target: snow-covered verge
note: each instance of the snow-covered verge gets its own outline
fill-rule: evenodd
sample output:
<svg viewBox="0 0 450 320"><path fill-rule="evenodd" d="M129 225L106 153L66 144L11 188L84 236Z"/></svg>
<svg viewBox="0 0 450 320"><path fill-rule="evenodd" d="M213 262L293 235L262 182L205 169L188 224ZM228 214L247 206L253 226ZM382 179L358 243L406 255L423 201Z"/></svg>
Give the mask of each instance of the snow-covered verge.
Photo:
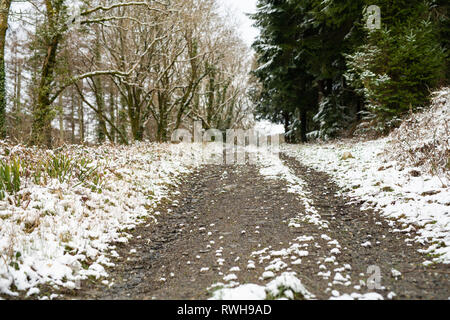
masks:
<svg viewBox="0 0 450 320"><path fill-rule="evenodd" d="M416 241L429 247L425 250L429 258L424 264L430 264L434 262L450 263L450 182L446 177L423 174L416 174L422 169L411 166L401 160L393 160L391 155L392 149L392 137L374 141L364 142L347 141L336 143L304 145L283 145L283 151L308 166L320 171L328 173L342 189L342 193L358 201L363 201L362 209L373 208L377 210L389 220L394 232L401 232L411 236L411 242ZM414 230L417 236L411 235Z"/></svg>
<svg viewBox="0 0 450 320"><path fill-rule="evenodd" d="M53 152L10 145L0 142L0 154L2 179L0 201L0 293L17 296L19 290L30 295L39 295L39 284L48 284L56 289L61 287L75 289L80 281L89 277L107 277L104 266L114 266L110 259L116 255L114 242L126 242L132 237L128 232L149 218L157 221L158 212L153 211L161 200L170 196L171 187L177 185L181 174L186 173L201 162L192 157L198 146L141 143L126 147L115 146L87 147L71 146Z"/></svg>

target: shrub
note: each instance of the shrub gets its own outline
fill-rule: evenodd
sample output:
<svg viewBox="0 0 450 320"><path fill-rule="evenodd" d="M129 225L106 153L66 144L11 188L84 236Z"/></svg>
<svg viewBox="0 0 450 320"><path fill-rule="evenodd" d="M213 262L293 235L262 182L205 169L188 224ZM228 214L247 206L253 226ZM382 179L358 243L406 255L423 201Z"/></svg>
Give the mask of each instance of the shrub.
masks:
<svg viewBox="0 0 450 320"><path fill-rule="evenodd" d="M387 133L390 129L399 125L402 117L410 111L415 111L428 105L430 89L435 88L444 77L446 53L441 46L432 22L424 19L418 22L412 21L391 27L385 27L379 30L372 30L368 32L367 43L359 47L355 53L347 56L348 71L346 75L347 80L353 85L366 100L367 112L364 119L371 123L372 129L382 133Z"/></svg>
<svg viewBox="0 0 450 320"><path fill-rule="evenodd" d="M19 159L13 158L10 162L0 161L0 200L4 200L5 196L5 192L12 194L19 192L21 183L20 178L20 174L21 162Z"/></svg>
<svg viewBox="0 0 450 320"><path fill-rule="evenodd" d="M421 167L429 173L440 176L446 176L450 179L450 88L443 88L433 94L432 104L430 109L424 112L411 115L408 119L404 121L400 127L391 134L393 144L389 154L397 160L411 164L417 167Z"/></svg>

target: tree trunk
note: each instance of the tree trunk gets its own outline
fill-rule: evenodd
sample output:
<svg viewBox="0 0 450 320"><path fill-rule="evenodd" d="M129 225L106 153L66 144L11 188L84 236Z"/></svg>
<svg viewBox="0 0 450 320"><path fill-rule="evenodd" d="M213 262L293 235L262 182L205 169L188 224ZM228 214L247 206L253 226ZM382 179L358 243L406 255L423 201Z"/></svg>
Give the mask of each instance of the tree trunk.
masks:
<svg viewBox="0 0 450 320"><path fill-rule="evenodd" d="M21 62L17 62L17 69L15 81L15 87L14 106L14 112L18 114L22 112L21 98L22 90L22 67Z"/></svg>
<svg viewBox="0 0 450 320"><path fill-rule="evenodd" d="M166 142L167 140L167 116L168 118L167 109L166 96L162 93L158 93L157 96L158 100L159 118L154 120L158 121L157 122L157 142Z"/></svg>
<svg viewBox="0 0 450 320"><path fill-rule="evenodd" d="M124 133L123 137L121 134L120 139L121 137L120 142L127 145L129 142L129 137L127 121L127 116L126 112L122 109L118 109L118 120L117 118L118 128Z"/></svg>
<svg viewBox="0 0 450 320"><path fill-rule="evenodd" d="M356 119L358 122L361 121L361 115L362 107L363 103L362 98L358 97L357 96L356 111Z"/></svg>
<svg viewBox="0 0 450 320"><path fill-rule="evenodd" d="M7 105L6 96L6 81L5 58L5 54L6 34L8 27L8 19L11 2L11 0L0 0L0 138L6 138L6 103Z"/></svg>
<svg viewBox="0 0 450 320"><path fill-rule="evenodd" d="M107 135L106 129L106 123L104 119L105 105L104 93L102 85L103 85L100 77L95 77L93 80L94 84L95 96L97 108L97 126L96 130L97 134L97 140L100 144L104 142Z"/></svg>
<svg viewBox="0 0 450 320"><path fill-rule="evenodd" d="M96 131L97 135L97 139L99 143L103 143L108 133L107 132L106 123L104 118L104 114L106 105L105 100L102 80L101 77L94 77L92 80L94 85L93 85L95 96L98 113L97 111L97 126ZM98 31L97 31L94 50L95 60L97 66L101 65L101 50L99 40L100 35Z"/></svg>
<svg viewBox="0 0 450 320"><path fill-rule="evenodd" d="M167 142L167 122L166 117L162 116L160 119L159 123L158 121L157 136L157 141L160 142Z"/></svg>
<svg viewBox="0 0 450 320"><path fill-rule="evenodd" d="M284 125L285 133L287 133L289 132L290 120L289 114L287 112L283 111L283 115ZM286 137L286 141L289 143L291 142L291 138L290 137Z"/></svg>
<svg viewBox="0 0 450 320"><path fill-rule="evenodd" d="M37 105L34 110L33 115L33 122L32 129L33 131L31 144L42 145L51 148L52 144L51 125L54 115L51 105L51 87L54 81L54 70L56 63L56 55L61 35L57 34L51 40L47 47L47 55L44 62L41 73L41 78L38 90L38 96Z"/></svg>
<svg viewBox="0 0 450 320"><path fill-rule="evenodd" d="M325 96L325 87L324 80L319 80L318 83L318 101L317 105L321 105L320 104Z"/></svg>
<svg viewBox="0 0 450 320"><path fill-rule="evenodd" d="M215 89L216 91L215 78L216 76L214 70L210 73L210 75L208 81L207 107L206 109L207 113L207 120L208 124L211 124L214 111L215 99Z"/></svg>
<svg viewBox="0 0 450 320"><path fill-rule="evenodd" d="M70 119L71 127L71 143L74 144L75 144L75 130L76 126L75 121L75 99L76 99L74 94L72 94L71 109Z"/></svg>
<svg viewBox="0 0 450 320"><path fill-rule="evenodd" d="M142 126L141 123L140 118L139 116L135 114L133 118L130 119L133 138L136 141L142 141L143 139L143 135L144 131Z"/></svg>
<svg viewBox="0 0 450 320"><path fill-rule="evenodd" d="M140 119L140 112L134 104L135 103L136 102L130 102L134 105L128 106L128 114L130 122L133 140L137 141L141 141L143 138L143 127L141 126Z"/></svg>
<svg viewBox="0 0 450 320"><path fill-rule="evenodd" d="M82 99L79 99L78 113L79 131L79 143L82 144L84 143L85 137L85 132L84 113L84 105Z"/></svg>
<svg viewBox="0 0 450 320"><path fill-rule="evenodd" d="M59 24L60 14L63 7L64 1L57 1L45 0L46 13L47 21L46 26L47 30L45 30L49 37L46 41L46 46L47 52L42 66L37 95L37 103L33 111L32 135L31 142L32 144L45 146L51 149L52 143L52 130L51 123L55 115L52 106L52 100L51 93L54 82L57 52L62 36Z"/></svg>
<svg viewBox="0 0 450 320"><path fill-rule="evenodd" d="M59 108L60 106L59 113L59 135L60 145L63 145L65 141L64 126L64 114L63 101L63 97L62 94L59 98Z"/></svg>
<svg viewBox="0 0 450 320"><path fill-rule="evenodd" d="M301 142L306 143L307 141L307 112L305 108L302 108L300 111L300 118L301 122L300 129L300 136Z"/></svg>
<svg viewBox="0 0 450 320"><path fill-rule="evenodd" d="M116 113L116 107L115 96L113 91L111 87L109 94L110 94L109 105L109 109L110 119L113 124L116 124L116 116L115 111ZM112 129L111 127L110 134L111 140L112 142L116 142L116 132L113 127Z"/></svg>

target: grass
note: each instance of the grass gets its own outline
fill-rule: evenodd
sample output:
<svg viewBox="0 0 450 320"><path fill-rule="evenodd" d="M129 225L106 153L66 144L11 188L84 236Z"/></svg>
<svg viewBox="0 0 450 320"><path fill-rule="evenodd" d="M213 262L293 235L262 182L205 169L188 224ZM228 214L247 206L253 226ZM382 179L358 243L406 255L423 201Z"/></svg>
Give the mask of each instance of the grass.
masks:
<svg viewBox="0 0 450 320"><path fill-rule="evenodd" d="M29 195L21 194L21 190L30 182L40 186L46 186L51 180L56 179L60 184L68 183L73 189L81 185L90 189L95 192L102 193L102 188L104 175L99 166L95 166L91 160L83 157L78 158L72 157L62 152L50 155L46 154L30 155L11 155L10 157L0 161L0 201L7 199L17 206L21 206L27 200Z"/></svg>
<svg viewBox="0 0 450 320"><path fill-rule="evenodd" d="M10 259L9 266L15 269L15 270L19 270L20 269L21 257L22 256L21 252L16 252L15 254L10 257Z"/></svg>
<svg viewBox="0 0 450 320"><path fill-rule="evenodd" d="M6 193L10 194L14 194L20 191L21 183L21 163L20 159L12 158L9 162L1 161L0 164L0 200L4 200L6 196Z"/></svg>
<svg viewBox="0 0 450 320"><path fill-rule="evenodd" d="M25 222L24 227L24 229L25 233L30 234L39 226L39 220L35 220L37 221L29 222Z"/></svg>
<svg viewBox="0 0 450 320"><path fill-rule="evenodd" d="M286 296L285 292L290 290L293 295L293 300L305 300L305 297L300 293L295 292L291 289L283 286L280 286L278 289L278 294L275 296L271 294L268 293L266 297L266 300L276 300L286 298L290 299L290 298Z"/></svg>
<svg viewBox="0 0 450 320"><path fill-rule="evenodd" d="M213 296L215 292L219 291L226 288L225 287L224 285L217 285L211 288L208 288L207 291L208 295Z"/></svg>
<svg viewBox="0 0 450 320"><path fill-rule="evenodd" d="M54 179L58 179L59 183L63 183L71 178L74 172L74 162L72 158L66 155L62 154L58 154L51 157L46 164L46 172L50 178Z"/></svg>

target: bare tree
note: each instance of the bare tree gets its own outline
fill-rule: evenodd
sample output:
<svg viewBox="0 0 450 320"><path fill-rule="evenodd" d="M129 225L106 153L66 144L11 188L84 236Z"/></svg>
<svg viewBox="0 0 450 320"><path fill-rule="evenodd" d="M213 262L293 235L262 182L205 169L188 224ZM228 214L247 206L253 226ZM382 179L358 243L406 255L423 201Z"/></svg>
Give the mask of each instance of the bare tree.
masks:
<svg viewBox="0 0 450 320"><path fill-rule="evenodd" d="M248 49L239 38L235 27L218 14L216 0L132 1L82 0L79 24L73 23L69 8L76 0L31 0L35 9L28 19L35 28L29 28L29 41L25 46L28 52L26 68L31 79L25 84L33 125L32 143L49 147L53 144L52 135L57 140L66 140L71 143L101 143L107 139L111 142L127 143L134 140L149 139L159 141L168 141L172 129L191 128L194 120L202 120L205 128L216 128L223 129L242 126L249 112L247 94L248 70Z"/></svg>
<svg viewBox="0 0 450 320"><path fill-rule="evenodd" d="M105 75L126 76L130 74L141 62L137 61L130 70L95 70L66 79L59 88L55 89L55 70L59 46L69 30L69 17L67 9L67 0L44 0L46 23L42 26L44 34L46 53L40 74L40 81L37 94L37 103L33 113L34 118L33 123L33 134L31 143L51 147L52 143L51 128L51 124L54 117L54 111L51 105L65 89L81 80L88 78ZM110 5L103 5L102 1L96 2L86 1L86 8L79 15L84 18L79 24L86 25L106 22L121 19L113 15L108 15L108 13L113 12L117 9L128 7L142 7L149 11L155 11L159 12L164 11L167 4L161 1L152 0L154 1L131 1L121 2Z"/></svg>

